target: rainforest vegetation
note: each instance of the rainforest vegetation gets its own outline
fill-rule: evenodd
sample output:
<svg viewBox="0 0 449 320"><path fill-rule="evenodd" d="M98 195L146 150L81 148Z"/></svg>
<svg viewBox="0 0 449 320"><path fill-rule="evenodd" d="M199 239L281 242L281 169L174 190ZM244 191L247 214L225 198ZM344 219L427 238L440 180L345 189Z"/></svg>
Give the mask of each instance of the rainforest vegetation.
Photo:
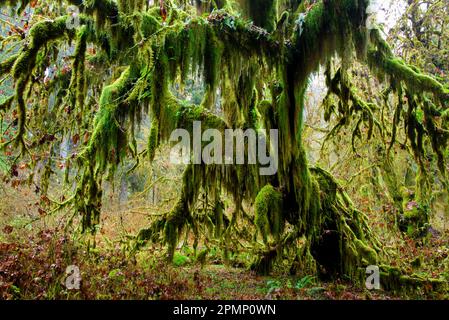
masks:
<svg viewBox="0 0 449 320"><path fill-rule="evenodd" d="M383 6L374 0L0 0L0 290L1 299L100 299L247 298L344 299L448 298L449 262L449 175L449 0L399 0ZM175 164L170 162L171 134L177 128L191 132L194 121L201 121L203 129L215 129L224 134L227 129L278 129L278 171L272 176L261 175L259 164ZM79 266L81 282L79 291L65 287L66 267ZM379 267L381 290L368 290L365 285L367 266Z"/></svg>

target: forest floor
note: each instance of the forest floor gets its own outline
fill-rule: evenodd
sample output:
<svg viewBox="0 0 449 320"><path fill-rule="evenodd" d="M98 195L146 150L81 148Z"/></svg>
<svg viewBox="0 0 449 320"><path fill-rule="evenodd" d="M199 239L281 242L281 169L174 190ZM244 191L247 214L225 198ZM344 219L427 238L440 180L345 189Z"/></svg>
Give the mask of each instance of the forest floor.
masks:
<svg viewBox="0 0 449 320"><path fill-rule="evenodd" d="M348 282L340 281L328 283L319 281L313 277L295 277L279 274L268 277L257 276L246 268L233 268L211 261L203 267L181 254L175 255L175 265L166 263L158 249L150 248L142 251L132 258L120 248L92 248L86 251L86 244L76 246L69 238L57 230L43 230L36 234L27 236L25 241L18 241L3 239L0 243L0 299L160 299L243 299L247 300L258 299L334 299L343 300L388 299L448 299L447 293L432 292L424 288L414 292L396 294L383 291L369 291L365 288L355 287ZM65 270L67 265L75 265L79 267L81 276L81 285L79 290L68 290L65 286L66 277ZM410 259L405 253L403 259ZM436 267L434 272L440 272ZM12 230L3 230L7 233Z"/></svg>
<svg viewBox="0 0 449 320"><path fill-rule="evenodd" d="M95 246L92 237L80 238L77 232L63 230L68 216L39 217L43 213L36 213L36 198L28 191L18 190L14 192L9 191L0 204L0 299L249 299L339 299L343 300L376 299L449 299L448 292L435 292L428 288L420 288L413 292L401 292L369 291L363 287L357 287L345 281L323 282L311 276L292 277L278 272L269 277L260 277L248 270L248 264L242 263L225 266L218 251L211 251L204 266L195 261L192 251L186 247L176 253L174 264L168 264L164 258L165 252L158 246L149 246L132 255L126 238L148 222L144 219L139 221L138 216L124 218L116 213L105 214L103 226L96 237ZM375 218L370 219L372 230L379 235L388 264L399 267L411 274L427 277L449 280L449 230L436 233L422 243L398 236L384 215L376 213ZM81 283L79 290L67 290L65 283L67 279L66 268L70 265L75 265L80 269ZM237 260L244 261L246 256L242 254ZM130 221L128 226L123 220ZM121 227L125 232L120 234Z"/></svg>
<svg viewBox="0 0 449 320"><path fill-rule="evenodd" d="M158 262L154 259L142 260L142 253L137 261L126 257L120 249L116 252L99 250L92 250L87 254L70 246L68 239L62 236L55 236L54 232L48 230L28 238L28 242L21 244L4 242L0 244L0 299L191 299L250 300L273 299L342 299L346 300L363 299L397 299L401 297L381 291L372 292L359 288L355 288L348 283L341 282L329 283L321 283L310 277L301 278L288 276L259 277L248 270L211 264L203 267L188 262L182 266L175 266L162 261ZM64 271L69 260L80 268L81 280L80 290L68 290L65 286L66 275Z"/></svg>

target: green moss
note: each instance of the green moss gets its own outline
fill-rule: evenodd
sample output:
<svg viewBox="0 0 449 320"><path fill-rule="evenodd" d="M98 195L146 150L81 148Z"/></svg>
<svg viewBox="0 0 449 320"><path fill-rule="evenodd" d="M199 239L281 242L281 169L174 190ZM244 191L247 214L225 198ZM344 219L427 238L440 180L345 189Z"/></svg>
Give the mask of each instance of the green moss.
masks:
<svg viewBox="0 0 449 320"><path fill-rule="evenodd" d="M222 43L218 41L218 37L212 29L208 28L206 44L205 43L204 64L204 79L207 86L208 84L208 90L215 92L217 87L218 79L221 65L221 59L223 51Z"/></svg>
<svg viewBox="0 0 449 320"><path fill-rule="evenodd" d="M36 23L29 31L29 44L21 50L12 68L12 74L16 81L16 92L18 111L19 126L17 136L18 140L21 140L25 131L26 111L26 104L24 94L34 68L36 64L36 59L41 48L49 42L64 36L66 34L73 37L73 31L66 28L67 16L64 16L51 21L44 21Z"/></svg>
<svg viewBox="0 0 449 320"><path fill-rule="evenodd" d="M141 22L140 31L143 38L148 38L150 37L160 29L161 25L158 20L157 18L152 15L145 13L144 12L141 16Z"/></svg>
<svg viewBox="0 0 449 320"><path fill-rule="evenodd" d="M311 237L311 242L312 252L320 270L326 270L320 275L325 279L331 277L345 275L355 280L359 278L359 268L363 268L371 264L376 264L379 259L376 251L378 250L378 242L372 233L367 223L367 217L353 208L353 206L348 197L341 189L338 183L330 174L323 170L318 168L313 168L312 173L318 182L321 195L321 217L315 224L319 236Z"/></svg>
<svg viewBox="0 0 449 320"><path fill-rule="evenodd" d="M118 163L122 154L126 139L120 127L119 121L122 103L124 99L123 95L130 86L132 76L131 69L128 67L116 81L103 89L100 99L100 107L94 119L94 129L88 145L84 153L87 154L88 158L95 157L95 161L99 168L105 169L108 164L114 165Z"/></svg>
<svg viewBox="0 0 449 320"><path fill-rule="evenodd" d="M84 107L85 94L86 90L85 61L86 57L87 41L88 34L87 31L87 27L84 26L80 28L77 37L77 44L75 48L73 61L71 82L69 87L72 95L72 106L78 108L82 111Z"/></svg>
<svg viewBox="0 0 449 320"><path fill-rule="evenodd" d="M216 239L220 239L222 235L223 231L225 227L224 222L224 204L220 201L216 201L215 206L213 211L214 219L214 236Z"/></svg>
<svg viewBox="0 0 449 320"><path fill-rule="evenodd" d="M250 267L250 270L254 271L259 275L265 276L269 275L271 271L273 268L274 260L275 262L277 255L278 257L278 252L275 250L268 250L268 251L255 257Z"/></svg>
<svg viewBox="0 0 449 320"><path fill-rule="evenodd" d="M267 185L261 189L256 198L254 206L255 206L255 223L265 243L268 243L268 236L271 235L277 240L280 238L284 229L284 218L282 214L282 194L271 185Z"/></svg>
<svg viewBox="0 0 449 320"><path fill-rule="evenodd" d="M52 167L53 163L51 160L51 158L49 158L46 163L40 178L40 190L42 194L43 195L47 195L50 181L50 177L52 173Z"/></svg>
<svg viewBox="0 0 449 320"><path fill-rule="evenodd" d="M151 162L152 161L153 161L155 156L156 150L159 144L159 125L157 120L156 119L151 122L151 126L149 139L148 144L148 156Z"/></svg>
<svg viewBox="0 0 449 320"><path fill-rule="evenodd" d="M29 75L34 67L35 65L37 55L40 49L48 42L62 37L66 34L73 36L73 31L67 29L67 16L57 18L53 21L43 21L35 24L29 31L29 44L27 48L21 51L19 56L14 64L12 72L15 79L19 78L23 75Z"/></svg>
<svg viewBox="0 0 449 320"><path fill-rule="evenodd" d="M404 292L408 292L420 290L428 290L434 292L444 292L444 290L447 290L447 281L442 280L438 279L429 279L415 274L407 275L405 271L400 269L400 268L382 265L380 267L380 276L381 286L383 290L399 293Z"/></svg>
<svg viewBox="0 0 449 320"><path fill-rule="evenodd" d="M390 155L384 155L384 160L381 165L382 175L383 180L387 186L388 192L395 205L396 208L399 214L403 214L403 208L404 196L402 191L403 187L400 182L394 169L392 160Z"/></svg>
<svg viewBox="0 0 449 320"><path fill-rule="evenodd" d="M181 267L189 263L190 261L190 259L186 256L183 255L179 253L175 253L173 259L173 264L178 267Z"/></svg>
<svg viewBox="0 0 449 320"><path fill-rule="evenodd" d="M254 23L256 25L265 29L269 32L273 31L275 27L277 20L277 8L278 0L266 0L262 1L256 0L251 0L243 1L239 0L240 3L247 15Z"/></svg>
<svg viewBox="0 0 449 320"><path fill-rule="evenodd" d="M162 237L162 233L165 227L165 220L163 219L155 219L157 220L153 222L149 228L147 228L141 229L135 238L135 242L133 250L135 251L140 249L142 247L148 242L159 243Z"/></svg>
<svg viewBox="0 0 449 320"><path fill-rule="evenodd" d="M0 103L0 111L8 110L11 106L15 98L15 96L10 96L12 97L8 97L1 102Z"/></svg>
<svg viewBox="0 0 449 320"><path fill-rule="evenodd" d="M430 217L429 207L416 202L415 203L411 202L411 203L406 204L412 206L404 210L404 213L401 217L399 221L399 227L402 232L406 233L409 237L414 238L421 238L427 235L428 229L430 225L429 223Z"/></svg>
<svg viewBox="0 0 449 320"><path fill-rule="evenodd" d="M443 99L447 99L449 96L449 88L444 87L442 84L432 77L424 74L415 68L407 64L402 60L394 57L388 45L385 40L383 40L378 30L374 29L371 33L371 41L375 47L375 48L368 51L368 61L372 69L382 78L389 77L395 83L403 82L411 92L415 93L430 92Z"/></svg>
<svg viewBox="0 0 449 320"><path fill-rule="evenodd" d="M146 3L146 0L119 0L118 2L117 0L117 5L120 12L120 13L127 14L131 14L135 12L139 12L142 11Z"/></svg>
<svg viewBox="0 0 449 320"><path fill-rule="evenodd" d="M8 57L0 63L0 77L1 77L10 72L13 67L15 63L15 62L19 55L17 54L15 54Z"/></svg>
<svg viewBox="0 0 449 320"><path fill-rule="evenodd" d="M223 130L228 127L225 122L219 117L210 111L201 106L189 105L182 105L176 113L177 123L178 127L184 128L190 132L192 131L192 126L194 121L201 121L202 125L202 129L205 130L213 128L219 130Z"/></svg>
<svg viewBox="0 0 449 320"><path fill-rule="evenodd" d="M378 256L375 250L358 239L354 240L356 247L357 251L362 261L361 261L363 265L374 265L379 262Z"/></svg>
<svg viewBox="0 0 449 320"><path fill-rule="evenodd" d="M167 257L169 261L173 261L174 254L178 241L179 235L186 221L185 217L188 213L185 202L183 198L181 198L171 211L166 220L164 231L164 240L168 247L167 251L168 253Z"/></svg>
<svg viewBox="0 0 449 320"><path fill-rule="evenodd" d="M82 6L85 12L90 15L95 15L96 21L98 27L103 27L107 21L111 25L116 25L119 20L119 10L116 2L112 0L89 0L85 1L77 0L69 0L79 6Z"/></svg>
<svg viewBox="0 0 449 320"><path fill-rule="evenodd" d="M189 165L184 172L182 180L182 186L179 199L178 200L170 212L165 218L164 235L164 241L167 245L167 256L169 261L173 260L175 250L178 242L179 236L188 222L191 224L191 215L189 209L194 201L196 201L199 192L198 188L191 188L192 185L196 185L199 181L195 181L198 177L192 165Z"/></svg>
<svg viewBox="0 0 449 320"><path fill-rule="evenodd" d="M207 260L207 256L209 252L208 248L203 250L201 250L196 256L196 261L202 265L200 266L204 266Z"/></svg>
<svg viewBox="0 0 449 320"><path fill-rule="evenodd" d="M25 132L26 118L26 106L24 97L22 96L26 90L28 79L24 77L22 77L16 81L16 89L15 96L17 100L18 128L16 138L17 138L17 142L21 142L23 143L22 139Z"/></svg>

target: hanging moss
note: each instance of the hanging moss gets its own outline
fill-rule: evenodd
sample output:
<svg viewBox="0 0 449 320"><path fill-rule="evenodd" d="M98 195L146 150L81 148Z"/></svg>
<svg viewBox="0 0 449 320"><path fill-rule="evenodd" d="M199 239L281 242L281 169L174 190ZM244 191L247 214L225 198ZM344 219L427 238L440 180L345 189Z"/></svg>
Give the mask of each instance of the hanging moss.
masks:
<svg viewBox="0 0 449 320"><path fill-rule="evenodd" d="M35 68L37 56L41 48L50 41L57 39L67 34L73 37L73 31L67 28L67 24L66 24L68 17L64 16L58 18L53 21L43 21L35 24L29 31L29 42L28 46L21 50L17 59L16 60L12 69L12 74L16 82L16 92L18 111L18 118L19 122L18 126L17 139L21 140L25 131L26 111L26 104L24 95L34 67Z"/></svg>
<svg viewBox="0 0 449 320"><path fill-rule="evenodd" d="M49 158L46 163L44 167L43 171L40 178L40 190L43 195L47 195L50 181L50 177L52 172L52 166L53 162L52 162L51 158Z"/></svg>
<svg viewBox="0 0 449 320"><path fill-rule="evenodd" d="M284 229L284 218L282 215L282 194L270 185L268 185L260 190L255 200L255 223L265 243L268 243L268 236L273 236L277 241L280 238Z"/></svg>
<svg viewBox="0 0 449 320"><path fill-rule="evenodd" d="M151 37L154 34L160 29L161 25L157 18L147 13L143 13L140 17L141 21L140 29L139 29L142 36L142 37L146 39Z"/></svg>
<svg viewBox="0 0 449 320"><path fill-rule="evenodd" d="M73 97L72 100L72 106L78 108L82 111L84 107L85 94L86 88L85 83L86 79L85 72L85 64L87 44L87 27L83 26L78 33L77 38L77 44L75 48L71 82L69 87L72 92Z"/></svg>
<svg viewBox="0 0 449 320"><path fill-rule="evenodd" d="M269 32L273 31L277 21L277 10L278 0L267 0L263 1L253 0L247 0L243 1L239 0L240 3L244 10L246 14L254 23L256 25L265 29Z"/></svg>
<svg viewBox="0 0 449 320"><path fill-rule="evenodd" d="M80 182L77 187L75 195L74 209L81 215L81 221L82 233L89 231L93 234L97 231L96 227L99 223L101 208L102 191L101 189L100 182L96 179L94 171L91 165L86 167L84 171Z"/></svg>
<svg viewBox="0 0 449 320"><path fill-rule="evenodd" d="M151 122L151 126L148 144L148 154L150 161L153 161L155 156L156 150L159 144L159 125L157 120L156 119Z"/></svg>
<svg viewBox="0 0 449 320"><path fill-rule="evenodd" d="M121 110L122 102L125 92L129 88L132 77L132 71L129 67L124 70L121 76L112 84L104 88L100 100L100 108L94 120L94 131L85 152L89 157L96 156L96 162L99 167L104 169L109 164L115 165L119 161L121 152L123 152L124 143L126 139L120 127L119 118Z"/></svg>
<svg viewBox="0 0 449 320"><path fill-rule="evenodd" d="M139 12L143 10L145 3L146 5L146 0L119 0L118 2L117 0L117 5L120 12L126 14L131 14L135 12Z"/></svg>
<svg viewBox="0 0 449 320"><path fill-rule="evenodd" d="M215 92L217 87L218 79L221 65L221 58L223 53L223 49L222 45L218 40L217 36L212 29L208 28L207 31L207 38L205 46L204 61L204 79L206 84L211 92Z"/></svg>
<svg viewBox="0 0 449 320"><path fill-rule="evenodd" d="M83 8L86 14L94 14L96 18L97 25L103 28L105 22L109 22L113 26L117 24L119 19L119 10L117 5L115 1L111 0L89 0L85 1L77 0L69 0L74 4Z"/></svg>
<svg viewBox="0 0 449 320"><path fill-rule="evenodd" d="M189 210L189 205L193 202L196 195L189 187L192 182L193 167L190 165L185 171L183 175L183 183L180 197L178 201L165 219L164 236L164 240L168 247L167 252L169 261L173 260L175 250L178 242L179 236L188 220L191 218Z"/></svg>
<svg viewBox="0 0 449 320"><path fill-rule="evenodd" d="M214 236L216 239L220 239L222 235L224 227L225 216L224 215L224 205L222 201L218 200L217 200L214 207L213 211L214 219Z"/></svg>
<svg viewBox="0 0 449 320"><path fill-rule="evenodd" d="M408 65L400 59L394 57L386 41L382 39L378 29L373 29L371 32L371 41L375 47L375 48L368 51L368 61L372 69L374 69L381 78L390 77L395 83L404 82L409 90L414 93L429 92L434 94L442 99L447 100L449 97L449 88L444 87L443 85L433 78L422 73L415 68Z"/></svg>

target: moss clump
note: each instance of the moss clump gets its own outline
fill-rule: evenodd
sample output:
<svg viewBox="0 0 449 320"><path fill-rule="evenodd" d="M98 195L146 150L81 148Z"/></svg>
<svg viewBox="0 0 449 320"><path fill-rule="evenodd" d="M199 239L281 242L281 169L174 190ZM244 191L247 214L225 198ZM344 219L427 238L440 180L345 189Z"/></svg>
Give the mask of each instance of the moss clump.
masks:
<svg viewBox="0 0 449 320"><path fill-rule="evenodd" d="M271 185L267 185L261 189L256 198L254 206L255 206L255 223L265 243L268 243L268 236L271 235L277 240L280 238L284 229L284 220L282 209L282 194Z"/></svg>
<svg viewBox="0 0 449 320"><path fill-rule="evenodd" d="M427 290L433 292L444 292L448 287L447 281L442 280L438 279L429 279L416 274L407 275L405 271L400 269L400 268L382 265L380 267L380 280L382 289L389 291L398 293L405 292L409 292L415 290Z"/></svg>
<svg viewBox="0 0 449 320"><path fill-rule="evenodd" d="M428 230L430 226L429 219L430 221L430 209L426 205L422 205L415 202L410 202L406 205L411 207L405 209L399 220L399 227L402 232L406 233L409 237L414 238L418 238L426 236Z"/></svg>
<svg viewBox="0 0 449 320"><path fill-rule="evenodd" d="M377 263L379 261L377 252L375 250L359 239L355 239L354 241L356 246L356 249L360 257L362 265L373 265Z"/></svg>
<svg viewBox="0 0 449 320"><path fill-rule="evenodd" d="M173 264L178 267L181 267L189 263L190 261L190 259L186 256L179 253L175 253L173 259Z"/></svg>
<svg viewBox="0 0 449 320"><path fill-rule="evenodd" d="M189 105L181 105L176 114L176 123L178 127L184 128L190 132L192 131L192 126L194 121L201 121L202 125L202 129L206 130L211 128L219 130L223 130L228 127L224 120L205 108L201 106Z"/></svg>
<svg viewBox="0 0 449 320"><path fill-rule="evenodd" d="M135 239L134 251L139 249L149 242L156 243L160 242L165 225L165 220L163 219L158 219L149 227L151 228L147 228L140 230Z"/></svg>

